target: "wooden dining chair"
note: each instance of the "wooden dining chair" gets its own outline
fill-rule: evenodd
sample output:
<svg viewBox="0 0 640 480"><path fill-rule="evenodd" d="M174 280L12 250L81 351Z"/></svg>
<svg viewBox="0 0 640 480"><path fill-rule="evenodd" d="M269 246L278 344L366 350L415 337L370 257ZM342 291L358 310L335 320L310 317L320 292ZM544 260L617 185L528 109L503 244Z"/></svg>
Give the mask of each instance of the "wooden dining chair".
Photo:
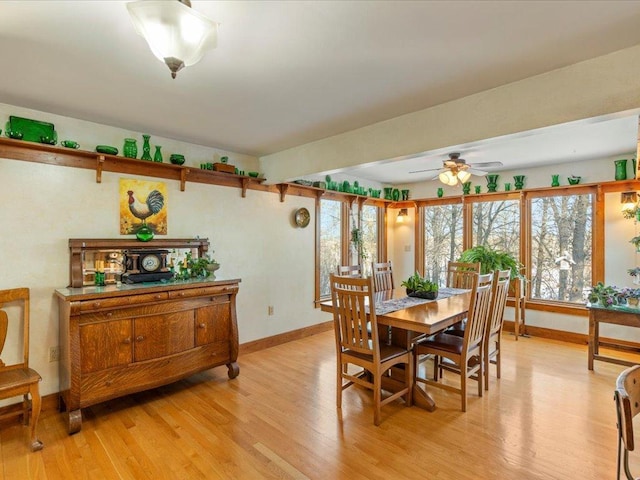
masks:
<svg viewBox="0 0 640 480"><path fill-rule="evenodd" d="M362 265L337 265L337 275L342 276L346 276L354 278L362 278Z"/></svg>
<svg viewBox="0 0 640 480"><path fill-rule="evenodd" d="M478 395L482 397L483 367L483 342L491 300L492 274L480 275L476 273L472 285L471 300L468 313L467 325L463 337L444 333L440 333L414 343L414 363L415 381L456 392L461 394L461 409L465 413L467 405L467 378L475 379L478 383ZM441 358L446 358L457 366L456 373L460 373L460 388L437 380ZM418 362L421 355L434 355L434 379L419 377Z"/></svg>
<svg viewBox="0 0 640 480"><path fill-rule="evenodd" d="M388 262L383 262L381 263L373 262L372 265L371 275L373 276L374 280L375 291L391 290L395 288L394 285L392 262L390 261Z"/></svg>
<svg viewBox="0 0 640 480"><path fill-rule="evenodd" d="M497 377L499 379L501 375L501 339L504 320L504 312L509 291L511 270L496 270L494 273L494 279L492 286L491 302L484 339L484 347L483 351L484 363L484 372L485 378L484 382L485 390L489 390L489 367L491 363L495 364Z"/></svg>
<svg viewBox="0 0 640 480"><path fill-rule="evenodd" d="M471 289L473 281L474 273L480 273L481 269L481 263L479 262L474 263L466 262L448 262L447 269L446 286L452 288Z"/></svg>
<svg viewBox="0 0 640 480"><path fill-rule="evenodd" d="M633 480L637 478L631 474L629 463L629 452L635 450L635 443L633 427L633 419L640 411L640 365L635 365L625 370L618 376L614 393L614 399L616 404L618 435L617 474L617 479L620 480L621 469L624 468L625 475L628 480Z"/></svg>
<svg viewBox="0 0 640 480"><path fill-rule="evenodd" d="M28 288L14 288L16 289L0 290L0 356L3 352L9 328L9 317L12 325L22 324L22 330L23 348L21 362L17 363L6 364L0 357L0 398L6 399L22 395L22 407L20 411L9 411L0 416L0 420L22 413L24 425L30 424L31 450L35 451L43 449L43 443L37 438L36 433L37 424L41 408L41 399L39 391L39 384L41 377L37 372L29 367L29 315L30 293Z"/></svg>
<svg viewBox="0 0 640 480"><path fill-rule="evenodd" d="M373 390L374 394L374 424L379 425L381 421L381 407L403 396L407 406L412 405L412 393L413 363L411 349L380 343L375 311L373 281L371 277L361 279L337 276L332 274L330 280L333 309L337 359L337 408L342 409L342 391L352 385L357 384ZM405 374L404 387L382 399L382 379L386 372L396 365L403 365ZM346 366L351 364L361 368L357 373L350 373Z"/></svg>
<svg viewBox="0 0 640 480"><path fill-rule="evenodd" d="M473 263L469 262L449 262L447 266L446 286L450 288L471 289L475 274L479 274L481 270L481 263L477 262ZM455 334L463 337L466 324L466 319L464 319L451 326L447 331L447 333Z"/></svg>

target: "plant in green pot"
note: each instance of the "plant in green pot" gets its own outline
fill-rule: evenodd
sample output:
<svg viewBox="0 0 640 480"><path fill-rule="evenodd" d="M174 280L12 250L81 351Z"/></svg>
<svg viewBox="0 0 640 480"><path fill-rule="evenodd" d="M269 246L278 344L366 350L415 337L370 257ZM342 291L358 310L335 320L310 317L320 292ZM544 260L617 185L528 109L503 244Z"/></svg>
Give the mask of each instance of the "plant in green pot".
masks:
<svg viewBox="0 0 640 480"><path fill-rule="evenodd" d="M439 289L438 284L420 276L418 272L416 273L401 283L401 286L405 287L408 296L434 300L437 298Z"/></svg>

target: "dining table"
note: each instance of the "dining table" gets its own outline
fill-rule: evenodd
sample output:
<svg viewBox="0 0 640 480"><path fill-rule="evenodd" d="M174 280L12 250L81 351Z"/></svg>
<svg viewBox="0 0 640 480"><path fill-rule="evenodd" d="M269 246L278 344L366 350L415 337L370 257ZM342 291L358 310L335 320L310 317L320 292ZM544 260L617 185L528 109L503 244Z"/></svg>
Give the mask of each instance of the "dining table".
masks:
<svg viewBox="0 0 640 480"><path fill-rule="evenodd" d="M376 320L378 325L391 327L390 343L404 347L411 347L415 341L423 337L440 332L457 322L467 317L471 298L471 291L467 290L443 287L439 289L438 297L434 300L426 300L407 296L406 289L402 288L381 291L374 293L374 301L376 312ZM412 378L412 391L414 404L429 411L434 411L436 407L435 402L428 392L415 383ZM402 381L400 375L396 376L392 375L388 379L384 389L394 390L394 383ZM331 299L320 303L321 310L325 312L334 313ZM404 383L396 387L403 387Z"/></svg>

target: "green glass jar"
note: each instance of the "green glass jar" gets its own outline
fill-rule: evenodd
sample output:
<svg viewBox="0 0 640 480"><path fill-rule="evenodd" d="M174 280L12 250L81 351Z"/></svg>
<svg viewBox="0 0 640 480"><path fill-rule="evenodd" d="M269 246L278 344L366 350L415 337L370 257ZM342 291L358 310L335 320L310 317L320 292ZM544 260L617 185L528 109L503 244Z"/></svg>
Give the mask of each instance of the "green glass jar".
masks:
<svg viewBox="0 0 640 480"><path fill-rule="evenodd" d="M614 161L615 167L615 180L626 180L627 178L627 159L622 159Z"/></svg>
<svg viewBox="0 0 640 480"><path fill-rule="evenodd" d="M123 155L127 158L133 158L133 159L137 158L138 149L137 146L136 139L130 138L125 138L124 142L123 151Z"/></svg>

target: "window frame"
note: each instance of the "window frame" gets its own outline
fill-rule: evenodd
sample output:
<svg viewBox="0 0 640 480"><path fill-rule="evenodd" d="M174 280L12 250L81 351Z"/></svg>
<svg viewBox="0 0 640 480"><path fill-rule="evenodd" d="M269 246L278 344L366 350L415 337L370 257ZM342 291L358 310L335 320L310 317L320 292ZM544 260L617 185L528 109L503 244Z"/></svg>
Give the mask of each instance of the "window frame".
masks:
<svg viewBox="0 0 640 480"><path fill-rule="evenodd" d="M359 212L364 205L377 207L377 247L376 256L379 262L387 262L387 210L389 203L379 200L332 192L332 193L316 197L315 206L315 287L314 302L317 309L322 301L326 301L330 296L320 296L320 237L321 215L321 200L332 200L341 202L341 252L340 256L342 264L351 264L351 244L350 240L351 234L351 214L357 208ZM361 216L357 215L357 227L361 229Z"/></svg>
<svg viewBox="0 0 640 480"><path fill-rule="evenodd" d="M592 217L592 249L591 282L595 284L604 279L604 193L615 192L638 189L638 181L612 183L540 188L513 191L466 195L455 197L417 200L415 243L416 247L415 264L418 271L423 275L425 258L424 245L424 207L458 203L463 203L463 251L472 247L473 223L472 213L474 204L488 201L519 200L520 216L520 256L519 260L524 266L524 276L531 279L531 199L554 196L588 194L593 194ZM530 282L525 283L525 293L527 309L583 316L587 315L584 305L560 301L531 299ZM508 303L513 306L513 297Z"/></svg>

